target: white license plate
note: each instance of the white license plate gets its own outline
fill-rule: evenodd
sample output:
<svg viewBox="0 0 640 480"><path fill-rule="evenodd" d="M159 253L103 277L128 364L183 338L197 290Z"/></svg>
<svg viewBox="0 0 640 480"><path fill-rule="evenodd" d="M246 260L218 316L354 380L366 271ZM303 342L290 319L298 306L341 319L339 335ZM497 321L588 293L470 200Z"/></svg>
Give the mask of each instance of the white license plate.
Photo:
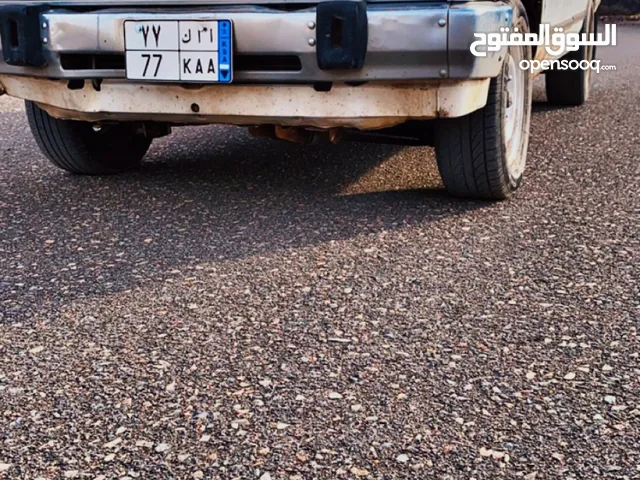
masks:
<svg viewBox="0 0 640 480"><path fill-rule="evenodd" d="M212 83L230 83L232 79L232 25L230 20L141 20L139 21L125 21L126 77L131 80Z"/></svg>

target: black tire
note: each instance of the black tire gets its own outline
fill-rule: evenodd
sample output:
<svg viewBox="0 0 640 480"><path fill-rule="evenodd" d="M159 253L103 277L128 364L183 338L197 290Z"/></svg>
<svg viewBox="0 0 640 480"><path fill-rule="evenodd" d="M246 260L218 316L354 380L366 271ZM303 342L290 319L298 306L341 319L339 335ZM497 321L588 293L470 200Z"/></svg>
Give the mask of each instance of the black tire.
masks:
<svg viewBox="0 0 640 480"><path fill-rule="evenodd" d="M492 200L502 200L508 198L521 185L528 144L531 107L532 79L528 72L520 68L518 64L521 60L531 60L531 50L529 46L511 46L504 61L501 73L498 77L491 79L486 106L461 118L439 119L436 128L435 144L438 167L445 187L449 193L456 196ZM521 82L522 94L514 110L509 110L510 116L515 109L517 122L515 128L519 129L519 135L511 144L506 132L506 113L511 106L506 88L509 81ZM515 15L514 26L524 33L529 32L528 21L524 9L520 4L519 14ZM514 60L517 72L514 79L508 76L508 71L514 72ZM513 161L518 162L515 169Z"/></svg>
<svg viewBox="0 0 640 480"><path fill-rule="evenodd" d="M72 173L89 175L110 174L132 169L139 166L151 143L151 139L135 132L133 127L126 124L105 125L98 129L94 129L93 123L77 121L56 119L32 102L26 100L25 105L29 126L41 151L55 166Z"/></svg>
<svg viewBox="0 0 640 480"><path fill-rule="evenodd" d="M548 102L553 105L564 106L579 106L584 104L589 98L592 77L590 69L562 70L552 70L546 71L545 78L545 85ZM570 61L575 60L579 62L585 60L590 61L595 58L595 46L589 46L581 45L579 49L564 56L563 59ZM590 1L590 6L582 28L580 33L595 33L597 26L595 12Z"/></svg>

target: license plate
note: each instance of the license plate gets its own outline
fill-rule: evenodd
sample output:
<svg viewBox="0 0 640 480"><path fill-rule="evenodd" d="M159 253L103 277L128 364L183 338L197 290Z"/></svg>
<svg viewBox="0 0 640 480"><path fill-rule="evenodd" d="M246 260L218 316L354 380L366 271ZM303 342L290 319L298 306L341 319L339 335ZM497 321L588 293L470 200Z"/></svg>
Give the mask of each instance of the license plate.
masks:
<svg viewBox="0 0 640 480"><path fill-rule="evenodd" d="M142 20L138 21L125 21L126 77L131 80L212 83L231 83L233 74L232 65L232 23L228 20Z"/></svg>

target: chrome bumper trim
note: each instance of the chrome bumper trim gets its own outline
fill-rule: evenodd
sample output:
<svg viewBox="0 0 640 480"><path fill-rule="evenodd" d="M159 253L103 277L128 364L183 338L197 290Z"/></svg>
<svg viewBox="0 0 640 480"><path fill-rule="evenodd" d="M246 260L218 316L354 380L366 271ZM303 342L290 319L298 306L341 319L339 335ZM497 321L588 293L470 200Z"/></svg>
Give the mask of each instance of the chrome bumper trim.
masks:
<svg viewBox="0 0 640 480"><path fill-rule="evenodd" d="M125 78L124 69L64 70L59 57L63 54L124 54L123 23L130 19L230 19L234 23L235 55L296 55L300 60L302 68L298 71L235 71L234 76L236 82L294 83L345 81L408 80L448 78L486 78L496 76L500 68L502 52L483 58L475 58L468 52L475 31L498 32L500 27L509 26L512 18L512 6L501 2L470 1L452 4L440 2L369 4L367 10L369 26L368 48L364 68L359 70L323 71L318 68L315 49L308 40L315 37L315 31L308 26L316 17L315 8L288 12L262 6L219 5L176 9L116 7L88 12L77 12L56 8L46 11L41 15L42 31L47 66L43 68L9 66L0 59L0 73L62 79Z"/></svg>

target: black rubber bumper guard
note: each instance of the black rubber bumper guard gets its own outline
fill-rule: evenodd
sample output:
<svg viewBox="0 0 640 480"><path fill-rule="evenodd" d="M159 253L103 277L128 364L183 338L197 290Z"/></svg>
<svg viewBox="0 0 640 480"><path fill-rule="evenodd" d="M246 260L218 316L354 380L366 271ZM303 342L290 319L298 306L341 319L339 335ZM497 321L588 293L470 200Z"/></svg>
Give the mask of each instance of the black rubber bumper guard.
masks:
<svg viewBox="0 0 640 480"><path fill-rule="evenodd" d="M2 43L2 51L5 62L10 65L17 66L42 67L46 65L46 59L44 53L40 32L40 17L43 7L37 6L5 6L0 8L0 36Z"/></svg>
<svg viewBox="0 0 640 480"><path fill-rule="evenodd" d="M316 10L317 36L317 62L320 69L325 70L352 69L361 69L364 64L367 50L368 32L367 7L365 2L344 0L342 1L329 1L319 3Z"/></svg>

